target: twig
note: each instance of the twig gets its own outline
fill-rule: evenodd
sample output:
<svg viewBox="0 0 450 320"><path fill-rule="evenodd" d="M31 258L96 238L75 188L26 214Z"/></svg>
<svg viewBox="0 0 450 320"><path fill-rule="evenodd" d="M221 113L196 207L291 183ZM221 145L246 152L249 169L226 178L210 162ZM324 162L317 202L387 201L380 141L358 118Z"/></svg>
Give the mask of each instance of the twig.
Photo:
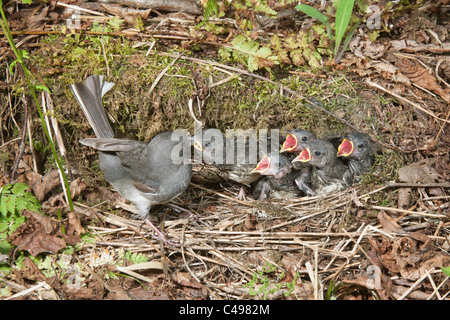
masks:
<svg viewBox="0 0 450 320"><path fill-rule="evenodd" d="M87 9L74 5L67 4L59 2L56 2L56 5L62 6L73 10L76 11L80 11L96 15L101 16L106 16L102 13Z"/></svg>
<svg viewBox="0 0 450 320"><path fill-rule="evenodd" d="M421 212L412 211L408 210L395 208L380 206L371 206L368 208L378 210L391 211L409 214L436 218L448 218L448 216L439 214L436 214Z"/></svg>
<svg viewBox="0 0 450 320"><path fill-rule="evenodd" d="M174 56L174 58L169 65L166 66L160 73L156 78L153 83L149 90L149 95L151 94L158 83L163 76L168 70L169 68L173 66L178 59L182 56L182 55L181 51L179 54Z"/></svg>
<svg viewBox="0 0 450 320"><path fill-rule="evenodd" d="M432 269L427 270L425 274L420 277L413 285L400 296L397 300L402 300L407 296L408 296L411 291L426 278L428 277L428 274L435 268L430 268Z"/></svg>
<svg viewBox="0 0 450 320"><path fill-rule="evenodd" d="M445 123L450 123L450 120L448 120L440 118L430 111L425 109L416 103L413 102L391 91L386 89L378 84L367 79L366 82L369 85L391 95L400 100L414 107L440 121L447 122Z"/></svg>
<svg viewBox="0 0 450 320"><path fill-rule="evenodd" d="M13 182L15 178L15 174L21 159L22 158L25 147L25 140L27 131L28 117L28 105L29 101L27 96L25 94L22 96L22 100L24 105L24 122L21 135L21 142L19 146L19 151L17 154L13 167L11 171L10 180L11 184Z"/></svg>
<svg viewBox="0 0 450 320"><path fill-rule="evenodd" d="M24 296L25 296L33 292L42 288L43 287L49 290L52 288L44 281L43 282L39 282L39 283L23 291L17 293L13 295L6 298L5 299L5 300L9 300L18 298Z"/></svg>

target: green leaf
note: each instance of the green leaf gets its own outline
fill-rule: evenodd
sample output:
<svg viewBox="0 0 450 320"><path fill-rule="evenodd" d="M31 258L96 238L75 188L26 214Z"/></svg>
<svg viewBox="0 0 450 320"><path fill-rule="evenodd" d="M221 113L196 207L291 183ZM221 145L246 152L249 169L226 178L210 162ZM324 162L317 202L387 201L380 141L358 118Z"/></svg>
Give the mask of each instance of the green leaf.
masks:
<svg viewBox="0 0 450 320"><path fill-rule="evenodd" d="M335 61L336 63L339 62L347 48L349 44L349 43L353 37L354 32L355 34L356 29L359 25L360 24L360 20L358 20L358 22L354 24L348 33L343 44L342 48L339 53L335 56Z"/></svg>
<svg viewBox="0 0 450 320"><path fill-rule="evenodd" d="M441 267L441 269L443 272L443 273L449 277L450 277L450 267L446 267L448 268Z"/></svg>
<svg viewBox="0 0 450 320"><path fill-rule="evenodd" d="M302 4L295 6L295 9L299 10L313 18L317 19L318 20L323 23L326 27L329 35L329 38L332 39L332 34L331 27L329 23L328 18L316 9L310 6Z"/></svg>
<svg viewBox="0 0 450 320"><path fill-rule="evenodd" d="M297 66L300 66L305 64L305 60L303 56L302 51L301 49L296 49L292 51L291 50L290 54L289 54L293 64Z"/></svg>
<svg viewBox="0 0 450 320"><path fill-rule="evenodd" d="M340 1L338 5L336 10L335 33L336 41L334 50L336 56L340 46L340 44L347 28L351 17L354 5L354 0L347 0L343 1Z"/></svg>
<svg viewBox="0 0 450 320"><path fill-rule="evenodd" d="M22 196L28 192L26 191L30 189L30 187L29 186L23 183L18 183L14 184L11 190L11 192L17 196Z"/></svg>
<svg viewBox="0 0 450 320"><path fill-rule="evenodd" d="M325 24L328 24L328 18L315 8L308 5L300 4L295 7L295 9L299 10L313 18L314 18Z"/></svg>
<svg viewBox="0 0 450 320"><path fill-rule="evenodd" d="M255 12L262 12L266 14L267 16L275 18L277 17L277 12L270 7L265 1L257 1L255 7Z"/></svg>
<svg viewBox="0 0 450 320"><path fill-rule="evenodd" d="M43 85L36 85L35 87L37 91L45 91L49 93L50 94L51 94L50 90L47 86Z"/></svg>

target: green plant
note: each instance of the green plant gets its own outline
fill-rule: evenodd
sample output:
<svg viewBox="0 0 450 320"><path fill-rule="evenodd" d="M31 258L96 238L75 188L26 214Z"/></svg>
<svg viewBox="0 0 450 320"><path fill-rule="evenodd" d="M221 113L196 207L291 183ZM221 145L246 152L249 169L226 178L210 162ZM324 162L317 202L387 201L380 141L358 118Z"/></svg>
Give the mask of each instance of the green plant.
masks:
<svg viewBox="0 0 450 320"><path fill-rule="evenodd" d="M32 73L26 67L24 59L28 59L29 55L25 50L18 50L13 39L3 7L3 2L0 0L0 13L1 17L0 24L7 39L10 47L16 59L12 64L14 65L18 64L21 68L25 79L36 106L44 132L51 147L53 156L61 174L65 186L66 198L71 211L74 210L68 181L63 167L57 153L44 118L43 114L36 92L40 90L44 90L50 93L49 89L43 84L35 84ZM28 4L32 1L23 1L23 2Z"/></svg>
<svg viewBox="0 0 450 320"><path fill-rule="evenodd" d="M257 271L258 272L253 273L251 281L247 283L244 287L249 289L249 295L254 296L262 295L262 299L267 300L270 294L274 294L280 290L283 290L282 294L285 296L289 296L293 291L295 287L296 282L298 278L298 274L297 272L291 282L280 282L280 280L284 278L285 274L284 270L275 280L269 278L270 275L277 271L277 267L267 262L265 266Z"/></svg>
<svg viewBox="0 0 450 320"><path fill-rule="evenodd" d="M336 294L338 287L336 286L335 285L334 281L332 280L328 288L325 298L327 300L337 300Z"/></svg>
<svg viewBox="0 0 450 320"><path fill-rule="evenodd" d="M27 219L20 213L24 209L36 212L41 212L41 205L37 198L30 192L28 192L29 186L23 183L17 183L4 186L0 191L0 253L5 254L9 252L12 248L6 239L14 231Z"/></svg>
<svg viewBox="0 0 450 320"><path fill-rule="evenodd" d="M450 277L450 267L445 267L447 268L441 267L441 269L445 275L448 275L446 276Z"/></svg>
<svg viewBox="0 0 450 320"><path fill-rule="evenodd" d="M333 43L333 51L334 59L336 63L341 59L343 54L347 48L350 41L360 21L356 22L347 33L341 49L341 43L348 27L353 10L355 0L342 0L337 2L334 25L334 35L333 33L332 26L327 17L316 9L308 5L301 4L294 7L298 10L318 20L326 26L328 37Z"/></svg>
<svg viewBox="0 0 450 320"><path fill-rule="evenodd" d="M252 41L245 36L246 35L241 34L234 38L231 43L233 47L224 47L219 50L219 54L223 60L231 60L231 58L247 66L248 70L252 72L258 69L265 67L271 68L280 63L279 62L277 55L274 55L269 47L263 46L254 41Z"/></svg>

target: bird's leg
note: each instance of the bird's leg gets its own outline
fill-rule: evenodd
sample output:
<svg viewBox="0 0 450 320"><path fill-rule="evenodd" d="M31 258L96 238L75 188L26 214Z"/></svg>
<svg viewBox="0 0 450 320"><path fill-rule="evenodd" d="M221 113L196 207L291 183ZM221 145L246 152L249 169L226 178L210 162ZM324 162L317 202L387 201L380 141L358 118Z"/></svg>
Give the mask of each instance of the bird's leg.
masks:
<svg viewBox="0 0 450 320"><path fill-rule="evenodd" d="M295 182L300 190L308 196L316 196L317 194L309 187L310 175L310 168L308 167L309 168L304 168L299 175L295 178Z"/></svg>
<svg viewBox="0 0 450 320"><path fill-rule="evenodd" d="M237 196L236 195L236 199L242 201L246 201L246 193L244 187L245 186L241 186L240 190Z"/></svg>
<svg viewBox="0 0 450 320"><path fill-rule="evenodd" d="M151 221L147 218L145 221L153 230L156 234L155 238L162 241L165 245L172 247L181 247L181 244L171 240L167 239L167 237L164 233L157 229Z"/></svg>

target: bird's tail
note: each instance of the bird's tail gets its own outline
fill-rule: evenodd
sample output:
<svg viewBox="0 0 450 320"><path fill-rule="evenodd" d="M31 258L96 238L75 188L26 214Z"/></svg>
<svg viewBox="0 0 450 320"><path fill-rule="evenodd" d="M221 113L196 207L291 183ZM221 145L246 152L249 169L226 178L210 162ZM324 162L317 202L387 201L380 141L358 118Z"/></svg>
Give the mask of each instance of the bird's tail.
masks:
<svg viewBox="0 0 450 320"><path fill-rule="evenodd" d="M92 75L83 82L71 84L71 88L83 111L97 138L114 138L114 133L110 124L107 118L105 110L102 103L102 98L105 93L111 89L114 83L106 82L103 76Z"/></svg>

